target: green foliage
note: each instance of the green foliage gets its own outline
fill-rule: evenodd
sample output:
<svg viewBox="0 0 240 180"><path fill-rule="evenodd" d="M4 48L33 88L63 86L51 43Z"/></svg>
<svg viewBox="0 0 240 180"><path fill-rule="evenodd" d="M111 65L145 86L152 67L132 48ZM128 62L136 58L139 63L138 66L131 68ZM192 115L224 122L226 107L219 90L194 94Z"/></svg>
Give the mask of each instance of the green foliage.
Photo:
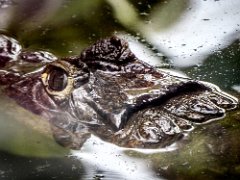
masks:
<svg viewBox="0 0 240 180"><path fill-rule="evenodd" d="M68 150L64 148L57 144L52 137L52 134L48 122L40 117L32 114L32 113L25 110L17 105L12 101L5 97L1 96L1 102L0 100L1 105L0 112L0 130L1 134L0 139L0 150L23 156L34 157L59 157L64 155L68 153Z"/></svg>

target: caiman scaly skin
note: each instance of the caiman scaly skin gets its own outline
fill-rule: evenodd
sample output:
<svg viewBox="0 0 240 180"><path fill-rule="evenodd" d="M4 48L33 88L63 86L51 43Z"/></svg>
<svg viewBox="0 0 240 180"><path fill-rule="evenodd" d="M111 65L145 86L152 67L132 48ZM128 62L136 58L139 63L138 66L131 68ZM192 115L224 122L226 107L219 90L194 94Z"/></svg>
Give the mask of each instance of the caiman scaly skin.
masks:
<svg viewBox="0 0 240 180"><path fill-rule="evenodd" d="M0 35L0 83L7 95L12 98L20 105L34 113L40 115L49 120L53 134L57 142L64 146L76 149L80 149L82 145L93 133L104 140L124 147L145 148L153 148L164 147L173 143L182 138L184 133L193 129L197 124L201 124L224 116L226 111L236 108L239 101L234 97L222 91L216 86L210 83L175 76L171 73L156 68L138 59L129 49L127 42L115 36L110 38L101 40L84 50L79 56L63 58L58 58L52 54L44 51L28 51L22 48L18 41L4 35Z"/></svg>

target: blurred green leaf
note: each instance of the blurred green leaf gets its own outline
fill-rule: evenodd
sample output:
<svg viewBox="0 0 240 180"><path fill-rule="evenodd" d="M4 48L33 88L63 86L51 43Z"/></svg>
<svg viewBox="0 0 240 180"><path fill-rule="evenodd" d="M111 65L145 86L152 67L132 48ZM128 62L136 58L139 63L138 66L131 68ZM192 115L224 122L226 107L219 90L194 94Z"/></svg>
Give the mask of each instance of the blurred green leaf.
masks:
<svg viewBox="0 0 240 180"><path fill-rule="evenodd" d="M1 134L0 139L0 150L13 153L19 155L25 156L44 157L58 157L68 153L68 150L62 147L55 142L52 136L51 130L48 122L40 117L35 115L19 106L12 101L8 97L1 96L0 121L0 130Z"/></svg>
<svg viewBox="0 0 240 180"><path fill-rule="evenodd" d="M179 18L186 13L186 9L189 7L190 1L191 0L181 0L183 1L175 0L166 0L168 1L163 1L154 7L151 12L149 18L151 22L151 25L154 30L159 31L165 30L173 25L178 22Z"/></svg>

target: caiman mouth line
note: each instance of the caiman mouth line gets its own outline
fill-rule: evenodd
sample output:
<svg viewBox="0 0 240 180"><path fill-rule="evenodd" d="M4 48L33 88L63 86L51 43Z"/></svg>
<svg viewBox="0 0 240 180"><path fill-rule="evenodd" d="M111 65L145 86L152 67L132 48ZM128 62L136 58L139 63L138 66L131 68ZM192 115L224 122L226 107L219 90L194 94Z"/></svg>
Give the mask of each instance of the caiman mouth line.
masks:
<svg viewBox="0 0 240 180"><path fill-rule="evenodd" d="M175 85L170 86L169 89L168 93L160 97L152 99L149 95L144 96L140 97L139 101L142 101L139 103L136 104L138 105L130 105L129 108L127 108L125 112L122 116L121 119L121 123L119 127L119 129L123 129L132 115L137 112L144 109L148 108L155 107L165 104L169 99L186 94L193 92L201 91L205 91L206 90L211 91L211 89L197 82L193 81L188 81L190 82L183 83L178 86L173 86Z"/></svg>
<svg viewBox="0 0 240 180"><path fill-rule="evenodd" d="M167 94L156 98L156 97L152 98L150 95L140 96L137 100L136 104L127 104L123 110L123 111L122 115L116 116L104 110L102 110L96 102L91 101L87 100L87 104L91 107L102 117L102 121L106 124L110 126L110 128L114 131L118 131L124 128L133 114L144 109L158 106L162 105L168 101L170 99L181 95L191 93L191 92L204 91L206 90L211 91L211 89L197 82L193 81L189 81L176 86L173 85L169 87L169 90ZM115 122L120 122L119 126L113 123ZM116 119L116 117L120 118L121 119Z"/></svg>

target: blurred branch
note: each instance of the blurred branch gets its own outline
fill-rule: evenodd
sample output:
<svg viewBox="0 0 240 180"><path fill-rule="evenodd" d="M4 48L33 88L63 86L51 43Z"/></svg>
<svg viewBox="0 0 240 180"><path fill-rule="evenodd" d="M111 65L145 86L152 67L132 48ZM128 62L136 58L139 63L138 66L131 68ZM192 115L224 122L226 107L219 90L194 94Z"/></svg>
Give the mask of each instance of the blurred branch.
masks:
<svg viewBox="0 0 240 180"><path fill-rule="evenodd" d="M177 22L178 22L179 18L186 12L187 7L189 7L190 0L180 0L182 1L176 0L167 0L169 1L164 1L155 6L154 7L151 12L150 15L151 25L158 31L164 30L167 28L169 28Z"/></svg>
<svg viewBox="0 0 240 180"><path fill-rule="evenodd" d="M27 30L36 28L48 20L53 16L62 4L64 0L49 0L51 1L45 0L40 0L42 1L34 0L15 0L15 5L13 17L9 28L16 28L16 32L17 31L21 28Z"/></svg>
<svg viewBox="0 0 240 180"><path fill-rule="evenodd" d="M133 30L137 31L139 28L139 26L142 26L142 23L140 19L136 10L132 4L131 4L126 0L116 1L118 0L106 0L111 6L113 8L115 17L122 25L132 30Z"/></svg>

